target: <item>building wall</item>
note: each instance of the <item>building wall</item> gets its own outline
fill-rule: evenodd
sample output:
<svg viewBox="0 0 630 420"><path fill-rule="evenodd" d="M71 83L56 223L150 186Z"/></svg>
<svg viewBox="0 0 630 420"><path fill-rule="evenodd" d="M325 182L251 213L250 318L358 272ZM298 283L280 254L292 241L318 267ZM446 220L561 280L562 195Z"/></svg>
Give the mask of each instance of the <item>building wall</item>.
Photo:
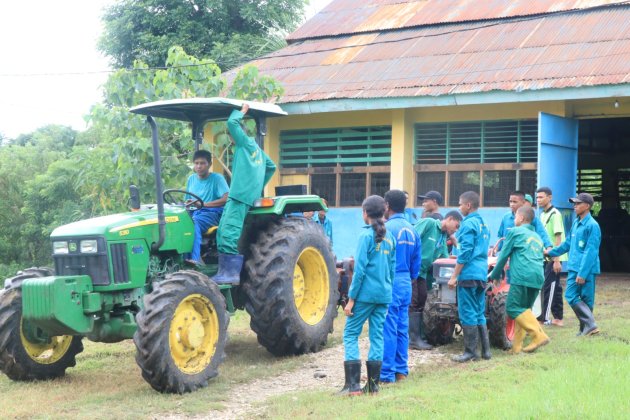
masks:
<svg viewBox="0 0 630 420"><path fill-rule="evenodd" d="M274 161L279 162L279 140L281 130L287 130L386 125L392 125L392 134L391 187L407 190L412 194L417 194L414 164L414 125L418 123L537 119L540 112L575 118L598 118L630 116L630 100L626 98L618 98L619 107L614 106L615 99L607 98L591 100L555 101L435 107L361 112L356 111L287 116L283 118L273 119L268 122L268 134L265 145L266 151ZM360 208L356 207L330 208L329 217L333 223L334 251L338 259L353 255L356 244L356 238L363 226ZM506 207L480 208L480 213L489 226L491 233L491 243L495 243L497 239L496 235L503 215L510 209ZM280 169L270 183L267 194L273 194L273 187L277 185L309 184L309 176L305 174L280 175ZM444 214L449 208L441 208ZM571 216L567 214L567 225ZM419 214L422 209L415 209Z"/></svg>

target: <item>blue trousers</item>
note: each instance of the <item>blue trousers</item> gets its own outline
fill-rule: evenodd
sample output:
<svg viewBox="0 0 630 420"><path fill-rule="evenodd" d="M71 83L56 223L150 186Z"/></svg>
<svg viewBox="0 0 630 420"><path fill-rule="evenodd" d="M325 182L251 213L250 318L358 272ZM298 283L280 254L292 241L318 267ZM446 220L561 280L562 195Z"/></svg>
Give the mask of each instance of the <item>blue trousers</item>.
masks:
<svg viewBox="0 0 630 420"><path fill-rule="evenodd" d="M581 300L593 311L595 300L595 285L596 275L592 275L586 278L585 284L580 285L576 283L577 272L573 271L569 271L567 277L567 283L565 293L565 297L570 306L577 304Z"/></svg>
<svg viewBox="0 0 630 420"><path fill-rule="evenodd" d="M408 375L408 346L409 338L408 334L409 324L409 317L408 313L411 300L411 279L408 277L396 277L393 286L393 291L392 302L389 306L384 326L384 352L380 380L384 382L394 382L396 373Z"/></svg>
<svg viewBox="0 0 630 420"><path fill-rule="evenodd" d="M362 331L365 321L369 320L369 334L370 346L368 356L368 360L379 361L383 359L383 327L388 305L386 304L368 303L359 301L355 301L353 309L353 316L347 317L343 337L345 353L345 360L360 360L360 353L358 343L358 338Z"/></svg>
<svg viewBox="0 0 630 420"><path fill-rule="evenodd" d="M461 325L465 326L486 325L485 310L485 289L482 287L463 287L458 284L457 289L458 312Z"/></svg>
<svg viewBox="0 0 630 420"><path fill-rule="evenodd" d="M200 249L201 247L202 235L212 226L218 226L223 211L223 207L218 207L214 208L201 208L192 212L192 217L194 224L194 237L193 246L191 254L191 259L198 262L201 261Z"/></svg>

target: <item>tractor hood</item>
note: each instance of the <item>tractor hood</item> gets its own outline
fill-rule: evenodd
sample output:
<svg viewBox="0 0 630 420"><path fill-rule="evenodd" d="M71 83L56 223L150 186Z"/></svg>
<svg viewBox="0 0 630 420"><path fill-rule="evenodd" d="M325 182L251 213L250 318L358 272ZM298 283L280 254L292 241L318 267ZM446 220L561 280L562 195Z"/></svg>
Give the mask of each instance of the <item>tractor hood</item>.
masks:
<svg viewBox="0 0 630 420"><path fill-rule="evenodd" d="M157 209L136 211L99 217L80 221L61 226L57 228L52 232L51 237L55 238L64 237L89 236L105 236L136 227L153 225L158 226ZM184 209L177 207L165 209L165 218L167 223L175 221L179 221L181 213L186 213Z"/></svg>

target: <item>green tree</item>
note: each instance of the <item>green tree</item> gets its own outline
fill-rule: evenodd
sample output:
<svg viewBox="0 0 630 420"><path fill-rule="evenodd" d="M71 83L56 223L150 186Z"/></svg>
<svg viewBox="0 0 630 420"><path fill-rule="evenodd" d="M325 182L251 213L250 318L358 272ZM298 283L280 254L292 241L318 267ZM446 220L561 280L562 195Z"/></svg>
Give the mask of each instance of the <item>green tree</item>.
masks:
<svg viewBox="0 0 630 420"><path fill-rule="evenodd" d="M169 48L174 45L181 45L191 54L198 57L212 57L224 70L285 46L284 35L295 28L302 18L307 0L120 0L106 9L102 18L105 26L103 34L99 41L99 50L112 59L113 65L118 68L131 68L137 59L152 67L160 66L165 62Z"/></svg>

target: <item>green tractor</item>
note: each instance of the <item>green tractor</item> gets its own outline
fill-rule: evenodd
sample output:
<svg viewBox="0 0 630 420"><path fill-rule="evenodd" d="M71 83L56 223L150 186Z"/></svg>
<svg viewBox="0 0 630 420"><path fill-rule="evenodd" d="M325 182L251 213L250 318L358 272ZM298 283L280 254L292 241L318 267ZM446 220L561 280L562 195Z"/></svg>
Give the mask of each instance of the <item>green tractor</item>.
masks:
<svg viewBox="0 0 630 420"><path fill-rule="evenodd" d="M178 193L183 201L186 191L164 189L162 184L158 132L155 117L191 122L196 149L201 143L206 122L226 120L231 110L241 108L241 101L222 98L156 101L133 108L131 112L146 115L152 130L157 204L140 206L138 189L131 187L131 211L72 223L55 229L51 235L54 268L29 268L6 280L0 295L0 369L11 379L21 381L49 379L63 376L67 368L76 365L75 356L83 350L82 339L110 343L133 338L137 349L136 360L146 381L157 391L172 393L190 392L204 386L218 374L218 367L225 355L229 314L243 308L251 315L251 326L261 344L275 356L294 355L320 351L332 331L338 297L336 267L330 243L320 227L311 221L291 214L326 209L324 202L316 195L282 195L258 200L248 214L238 247L245 258L239 286L217 285L208 278L217 272L215 232L209 231L202 247L204 266L187 266L184 257L192 249L194 226L188 210L177 198ZM251 102L248 114L256 121L256 141L262 144L267 118L286 115L278 106Z"/></svg>

